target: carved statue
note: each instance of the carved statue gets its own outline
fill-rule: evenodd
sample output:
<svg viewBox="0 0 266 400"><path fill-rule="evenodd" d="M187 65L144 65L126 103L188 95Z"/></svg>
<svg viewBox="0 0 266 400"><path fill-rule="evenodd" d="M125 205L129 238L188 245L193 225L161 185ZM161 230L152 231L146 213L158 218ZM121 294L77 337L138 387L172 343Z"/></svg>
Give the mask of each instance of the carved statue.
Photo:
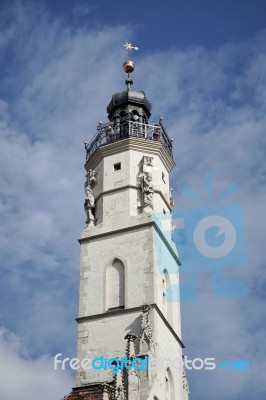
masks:
<svg viewBox="0 0 266 400"><path fill-rule="evenodd" d="M86 187L85 192L85 196L84 209L87 216L86 220L86 224L88 224L88 226L94 226L95 224L95 201L94 196L92 190L88 187Z"/></svg>
<svg viewBox="0 0 266 400"><path fill-rule="evenodd" d="M92 189L96 186L97 182L96 173L94 170L90 169L88 175L90 187Z"/></svg>
<svg viewBox="0 0 266 400"><path fill-rule="evenodd" d="M154 189L152 183L152 177L151 173L147 173L147 174L143 176L142 184L143 202L143 207L149 207L153 209L153 201Z"/></svg>

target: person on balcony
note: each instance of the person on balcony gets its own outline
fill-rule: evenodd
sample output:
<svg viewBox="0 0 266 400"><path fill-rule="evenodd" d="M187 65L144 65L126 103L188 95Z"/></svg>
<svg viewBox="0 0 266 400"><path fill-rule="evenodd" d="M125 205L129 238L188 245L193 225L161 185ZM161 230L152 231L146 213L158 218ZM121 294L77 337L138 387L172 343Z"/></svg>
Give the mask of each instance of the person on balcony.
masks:
<svg viewBox="0 0 266 400"><path fill-rule="evenodd" d="M113 142L115 138L115 136L113 126L111 123L106 129L106 132L107 142Z"/></svg>
<svg viewBox="0 0 266 400"><path fill-rule="evenodd" d="M159 124L155 124L153 134L153 140L157 141L161 141L161 129Z"/></svg>

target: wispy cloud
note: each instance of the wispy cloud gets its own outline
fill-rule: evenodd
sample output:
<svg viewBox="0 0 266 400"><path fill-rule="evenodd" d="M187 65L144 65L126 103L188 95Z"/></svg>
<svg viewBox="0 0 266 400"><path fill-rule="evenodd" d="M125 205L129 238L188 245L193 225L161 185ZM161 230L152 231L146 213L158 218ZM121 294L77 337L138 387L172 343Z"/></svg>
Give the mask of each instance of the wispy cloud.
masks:
<svg viewBox="0 0 266 400"><path fill-rule="evenodd" d="M61 398L66 394L65 389L68 385L70 388L73 383L72 379L69 373L53 369L53 358L47 355L43 355L37 359L33 360L27 356L26 351L18 337L11 332L0 330L0 348L1 364L0 368L1 384L1 398L10 398L17 400L26 396L31 399L38 398L45 400L48 398Z"/></svg>
<svg viewBox="0 0 266 400"><path fill-rule="evenodd" d="M16 3L2 11L0 54L7 61L1 69L0 102L0 164L1 212L0 237L2 278L1 285L3 312L1 323L20 334L36 361L23 360L16 352L8 352L6 339L2 339L1 348L15 370L25 369L15 387L21 392L27 386L28 399L36 399L35 385L30 393L30 375L36 374L39 385L43 371L47 373L45 381L57 379L48 366L49 361L46 357L38 358L70 343L69 352L74 351L75 327L69 335L69 326L77 310L77 288L79 269L79 249L75 240L84 226L83 204L84 160L83 139L93 136L97 120L105 120L105 108L113 93L123 88L123 78L121 67L124 57L121 38L128 37L128 28L122 26L105 29L73 29L50 15L43 7ZM242 357L252 361L251 371L243 377L219 372L193 375L190 384L194 399L245 398L247 385L252 386L259 400L262 391L264 362L260 354L265 326L261 322L264 273L264 246L265 156L266 33L262 32L254 38L242 43L230 43L210 52L203 48L194 48L161 52L140 56L134 76L134 88L144 90L153 104L153 120L163 115L170 136L174 137L176 168L172 178L177 207L190 206L181 194L180 188L187 183L202 194L204 172L213 172L217 178L216 192L221 192L233 182L238 184L239 190L234 199L241 202L244 208L250 265L240 271L240 275L248 284L251 291L246 299L214 299L209 288L202 290L200 301L192 305L182 304L184 340L190 353L196 355ZM43 390L44 398L56 397L64 385L66 393L70 388L68 379L63 377L51 393ZM7 396L7 386L0 385L1 397ZM12 320L5 310L12 307Z"/></svg>

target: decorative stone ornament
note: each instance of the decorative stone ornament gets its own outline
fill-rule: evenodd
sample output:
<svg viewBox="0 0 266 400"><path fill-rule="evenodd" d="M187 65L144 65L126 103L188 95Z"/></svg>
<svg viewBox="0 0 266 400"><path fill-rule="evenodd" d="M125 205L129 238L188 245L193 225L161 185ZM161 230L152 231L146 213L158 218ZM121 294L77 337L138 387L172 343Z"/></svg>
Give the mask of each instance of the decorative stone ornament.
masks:
<svg viewBox="0 0 266 400"><path fill-rule="evenodd" d="M85 192L85 196L84 209L87 217L86 220L86 224L89 226L95 226L95 199L92 190L88 187L86 187Z"/></svg>
<svg viewBox="0 0 266 400"><path fill-rule="evenodd" d="M153 204L154 188L152 182L152 177L151 173L148 173L144 175L143 174L141 188L142 189L143 203L143 211L148 213L153 211Z"/></svg>
<svg viewBox="0 0 266 400"><path fill-rule="evenodd" d="M102 400L113 400L114 398L114 390L112 386L105 382L101 385L102 387Z"/></svg>
<svg viewBox="0 0 266 400"><path fill-rule="evenodd" d="M151 323L150 316L151 306L147 304L143 304L145 305L142 305L142 320L141 325L142 331L140 337L140 347L144 347L141 345L148 342L149 347L149 351L154 349L154 335Z"/></svg>
<svg viewBox="0 0 266 400"><path fill-rule="evenodd" d="M126 355L128 359L131 359L135 357L136 353L135 346L134 342L137 337L136 335L131 332L130 332L125 336L126 344Z"/></svg>
<svg viewBox="0 0 266 400"><path fill-rule="evenodd" d="M147 156L143 156L143 165L153 166L153 157Z"/></svg>
<svg viewBox="0 0 266 400"><path fill-rule="evenodd" d="M174 203L175 205L174 200L171 196L170 201L170 206L172 211L174 208Z"/></svg>
<svg viewBox="0 0 266 400"><path fill-rule="evenodd" d="M187 379L185 371L185 368L183 368L183 375L182 379L183 383L183 389L187 391L188 395L190 393Z"/></svg>
<svg viewBox="0 0 266 400"><path fill-rule="evenodd" d="M92 189L96 186L98 182L97 183L97 179L96 177L97 173L94 170L90 169L88 173L88 178L90 179L88 179L91 190Z"/></svg>
<svg viewBox="0 0 266 400"><path fill-rule="evenodd" d="M98 184L96 176L97 175L96 171L95 171L91 169L87 172L86 176L85 191L85 196L84 209L87 217L85 223L89 226L95 226L95 200L94 195L92 189Z"/></svg>
<svg viewBox="0 0 266 400"><path fill-rule="evenodd" d="M139 176L141 177L141 183L139 184L141 188L142 192L142 204L143 212L148 213L152 213L153 211L153 203L154 187L152 183L152 173L153 161L153 157L147 156L143 156L142 163L142 172Z"/></svg>
<svg viewBox="0 0 266 400"><path fill-rule="evenodd" d="M143 172L146 173L150 172L151 173L153 165L153 157L147 156L143 156L142 165L143 163Z"/></svg>
<svg viewBox="0 0 266 400"><path fill-rule="evenodd" d="M114 379L114 385L113 400L126 400L125 386L124 381L123 370L119 370Z"/></svg>

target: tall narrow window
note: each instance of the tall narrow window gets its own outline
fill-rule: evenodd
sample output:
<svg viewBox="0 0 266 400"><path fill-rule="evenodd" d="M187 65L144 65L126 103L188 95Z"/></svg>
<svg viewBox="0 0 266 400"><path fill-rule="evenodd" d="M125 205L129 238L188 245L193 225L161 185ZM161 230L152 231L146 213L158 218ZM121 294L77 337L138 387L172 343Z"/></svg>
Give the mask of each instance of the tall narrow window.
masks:
<svg viewBox="0 0 266 400"><path fill-rule="evenodd" d="M172 325L173 321L173 314L171 292L171 282L170 277L167 270L165 269L164 268L163 275L163 307L165 315L169 323Z"/></svg>
<svg viewBox="0 0 266 400"><path fill-rule="evenodd" d="M165 399L167 400L171 400L170 397L170 384L168 374L166 374L165 379Z"/></svg>
<svg viewBox="0 0 266 400"><path fill-rule="evenodd" d="M174 383L172 374L169 368L167 368L165 378L165 400L174 400Z"/></svg>
<svg viewBox="0 0 266 400"><path fill-rule="evenodd" d="M112 264L112 265L107 267L106 276L106 290L107 308L109 309L120 308L124 308L125 304L125 272L124 265L119 259L115 259Z"/></svg>

